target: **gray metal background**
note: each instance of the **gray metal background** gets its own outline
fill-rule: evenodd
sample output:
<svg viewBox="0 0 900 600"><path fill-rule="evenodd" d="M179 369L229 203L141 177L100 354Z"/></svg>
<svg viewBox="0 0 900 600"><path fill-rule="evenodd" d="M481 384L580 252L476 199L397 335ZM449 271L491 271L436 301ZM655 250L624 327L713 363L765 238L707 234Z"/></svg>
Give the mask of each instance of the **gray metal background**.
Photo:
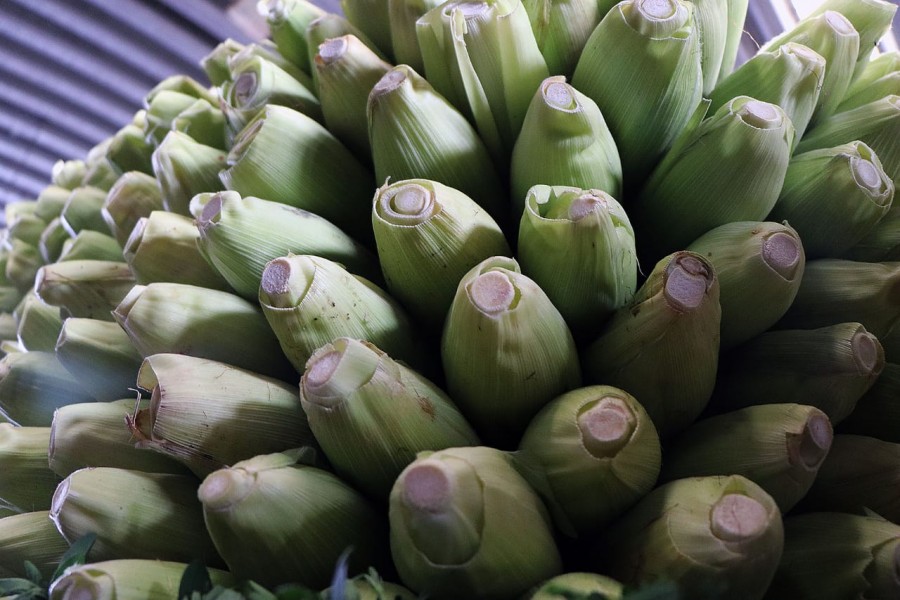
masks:
<svg viewBox="0 0 900 600"><path fill-rule="evenodd" d="M184 73L206 81L197 63L220 41L229 37L246 43L265 32L264 22L254 12L255 0L31 0L0 0L0 119L0 206L14 200L33 198L49 181L52 164L60 158L82 158L88 149L123 126L141 106L143 96L158 81L172 74ZM754 40L765 41L782 28L767 2L753 0L742 48L742 58L750 56L756 49ZM338 10L338 0L316 0L330 10Z"/></svg>

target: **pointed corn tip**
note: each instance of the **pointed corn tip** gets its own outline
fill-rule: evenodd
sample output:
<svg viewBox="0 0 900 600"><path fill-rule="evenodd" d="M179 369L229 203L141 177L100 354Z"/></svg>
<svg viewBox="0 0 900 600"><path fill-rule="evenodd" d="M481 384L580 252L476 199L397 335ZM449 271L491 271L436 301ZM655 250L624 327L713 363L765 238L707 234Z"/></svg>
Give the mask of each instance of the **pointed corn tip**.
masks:
<svg viewBox="0 0 900 600"><path fill-rule="evenodd" d="M725 494L711 509L710 520L712 533L718 538L727 542L740 542L754 538L766 530L769 520L767 510L759 501L741 494Z"/></svg>
<svg viewBox="0 0 900 600"><path fill-rule="evenodd" d="M715 275L701 259L687 254L681 254L672 259L666 269L665 296L670 303L679 310L688 311L700 306L707 292L714 282Z"/></svg>
<svg viewBox="0 0 900 600"><path fill-rule="evenodd" d="M862 374L875 374L880 373L884 366L885 361L883 348L876 337L864 330L861 330L854 335L851 341L851 345L854 358L858 367Z"/></svg>
<svg viewBox="0 0 900 600"><path fill-rule="evenodd" d="M243 469L228 468L217 471L206 477L198 490L198 497L206 510L220 511L229 509L249 495L252 491L254 486L254 478Z"/></svg>
<svg viewBox="0 0 900 600"><path fill-rule="evenodd" d="M489 315L494 315L505 312L513 308L517 293L515 286L507 275L497 271L489 271L478 276L470 284L468 290L469 296L473 304L482 312Z"/></svg>
<svg viewBox="0 0 900 600"><path fill-rule="evenodd" d="M602 399L589 409L578 416L578 426L580 430L585 448L594 456L598 458L606 458L615 456L630 440L637 426L637 420L634 414L626 402L619 398L610 396Z"/></svg>
<svg viewBox="0 0 900 600"><path fill-rule="evenodd" d="M372 89L371 95L374 97L385 95L399 88L408 78L406 71L403 69L395 67L381 78Z"/></svg>
<svg viewBox="0 0 900 600"><path fill-rule="evenodd" d="M403 501L408 507L414 510L432 513L444 512L452 503L451 483L441 464L423 463L409 468L404 476Z"/></svg>
<svg viewBox="0 0 900 600"><path fill-rule="evenodd" d="M799 461L806 467L810 469L817 469L825 458L832 444L833 434L831 423L825 414L818 411L810 415L799 438L799 443L790 447L790 459L793 464Z"/></svg>
<svg viewBox="0 0 900 600"><path fill-rule="evenodd" d="M802 250L799 239L795 236L785 232L778 232L771 235L764 241L762 249L762 257L766 264L786 280L790 282L794 279L801 264Z"/></svg>

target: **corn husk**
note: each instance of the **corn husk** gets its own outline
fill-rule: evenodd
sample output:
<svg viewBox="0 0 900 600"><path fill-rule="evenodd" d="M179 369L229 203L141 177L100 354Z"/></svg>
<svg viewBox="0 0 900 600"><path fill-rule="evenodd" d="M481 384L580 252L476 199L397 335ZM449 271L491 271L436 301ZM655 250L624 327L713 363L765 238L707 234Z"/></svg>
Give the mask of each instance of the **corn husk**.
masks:
<svg viewBox="0 0 900 600"><path fill-rule="evenodd" d="M387 0L341 0L340 5L342 11L346 16L348 21L357 27L380 48L387 52L391 51L391 25Z"/></svg>
<svg viewBox="0 0 900 600"><path fill-rule="evenodd" d="M762 599L781 557L785 537L780 513L774 500L760 487L741 475L681 479L661 486L643 499L609 529L601 542L608 562L604 566L604 571L623 583L633 585L660 579L675 580L686 598L703 598L710 594L755 599Z"/></svg>
<svg viewBox="0 0 900 600"><path fill-rule="evenodd" d="M390 494L391 553L402 580L414 591L436 600L465 597L492 599L517 597L533 586L561 572L561 561L553 539L549 518L537 495L514 469L507 455L490 447L448 449L433 453L423 453L401 473Z"/></svg>
<svg viewBox="0 0 900 600"><path fill-rule="evenodd" d="M523 275L517 262L510 258L496 256L484 260L473 268L461 279L445 322L441 343L441 352L447 391L483 438L500 446L514 445L534 415L553 398L580 385L581 377L574 341L565 321L546 295L534 281Z"/></svg>
<svg viewBox="0 0 900 600"><path fill-rule="evenodd" d="M6 233L8 239L17 239L33 246L37 246L39 242L41 234L46 226L46 222L34 214L29 214L16 217L14 221L7 223L7 228Z"/></svg>
<svg viewBox="0 0 900 600"><path fill-rule="evenodd" d="M840 13L847 18L860 35L858 69L864 67L877 43L891 28L892 21L897 10L896 4L887 0L824 0L807 18L812 19L829 11L834 11Z"/></svg>
<svg viewBox="0 0 900 600"><path fill-rule="evenodd" d="M769 494L783 513L788 512L809 490L832 446L833 432L827 416L817 408L796 404L769 404L749 407L700 421L688 428L668 447L660 479L666 482L688 477L738 474L750 479Z"/></svg>
<svg viewBox="0 0 900 600"><path fill-rule="evenodd" d="M803 278L795 301L777 325L779 329L793 328L810 329L850 321L860 322L869 332L877 337L885 336L900 319L900 305L894 299L900 288L900 263L891 262L877 263L866 263L836 259L819 259L807 263Z"/></svg>
<svg viewBox="0 0 900 600"><path fill-rule="evenodd" d="M717 410L733 410L758 404L794 403L820 408L835 426L850 414L861 396L873 385L884 367L884 352L876 337L859 323L850 322L817 329L772 331L762 334L735 350L723 364L716 383L714 406Z"/></svg>
<svg viewBox="0 0 900 600"><path fill-rule="evenodd" d="M366 276L376 276L378 272L375 258L372 253L325 219L309 212L279 203L252 197L243 198L236 192L221 192L214 194L199 194L190 204L196 220L193 233L198 235L196 245L207 259L238 294L248 299L257 300L264 267L271 260L291 253L316 255L341 263L350 271Z"/></svg>
<svg viewBox="0 0 900 600"><path fill-rule="evenodd" d="M851 83L838 107L836 112L842 112L856 108L890 95L900 95L900 53L896 52L886 52L870 61Z"/></svg>
<svg viewBox="0 0 900 600"><path fill-rule="evenodd" d="M59 216L72 190L80 186L80 179L72 179L74 180L65 182L69 184L76 184L71 187L56 185L50 185L42 189L38 196L33 215L48 223Z"/></svg>
<svg viewBox="0 0 900 600"><path fill-rule="evenodd" d="M182 561L199 559L215 567L223 566L208 534L202 525L201 506L197 498L197 480L189 475L159 474L105 467L76 470L60 483L54 494L50 517L70 544L91 532L98 536L91 550L91 560L106 560L136 558ZM122 517L127 518L127 527L123 527Z"/></svg>
<svg viewBox="0 0 900 600"><path fill-rule="evenodd" d="M81 183L82 186L93 187L107 191L112 187L120 174L118 170L106 157L106 155L111 138L108 138L90 150L86 161L87 167L85 175Z"/></svg>
<svg viewBox="0 0 900 600"><path fill-rule="evenodd" d="M853 142L833 148L811 151L794 157L789 165L781 195L769 216L770 221L789 221L800 235L806 252L810 258L839 257L865 238L891 208L894 194L894 185L883 170L880 160L868 146L861 142Z"/></svg>
<svg viewBox="0 0 900 600"><path fill-rule="evenodd" d="M352 545L355 551L350 555L349 570L353 575L379 559L385 549L383 519L363 497L331 473L298 462L302 452L289 451L256 457L215 472L206 477L199 491L206 524L217 547L234 575L243 579L251 579L267 586L293 582L320 588L329 582L336 561L345 548Z"/></svg>
<svg viewBox="0 0 900 600"><path fill-rule="evenodd" d="M608 577L594 573L567 573L549 579L532 592L526 596L527 600L559 600L579 594L588 596L600 594L604 600L621 600L624 589L620 583Z"/></svg>
<svg viewBox="0 0 900 600"><path fill-rule="evenodd" d="M406 64L419 73L424 72L424 64L416 30L416 22L429 11L441 5L443 0L387 0L390 24L391 48L396 64Z"/></svg>
<svg viewBox="0 0 900 600"><path fill-rule="evenodd" d="M6 517L0 519L0 572L7 571L17 577L23 578L27 576L24 566L26 560L34 565L43 578L49 579L55 570L63 555L68 549L69 545L56 529L49 517L49 511L35 511Z"/></svg>
<svg viewBox="0 0 900 600"><path fill-rule="evenodd" d="M49 509L54 490L60 478L47 467L47 449L50 437L50 427L18 427L8 423L0 423L0 504L11 508L17 512L26 512Z"/></svg>
<svg viewBox="0 0 900 600"><path fill-rule="evenodd" d="M188 75L176 74L163 79L152 88L146 95L144 99L145 106L151 105L160 93L167 92L175 92L187 95L196 98L204 99L211 103L215 103L216 99L215 92Z"/></svg>
<svg viewBox="0 0 900 600"><path fill-rule="evenodd" d="M5 279L21 294L32 288L38 271L44 263L39 249L19 240L6 240L9 245L9 251L6 259L5 272Z"/></svg>
<svg viewBox="0 0 900 600"><path fill-rule="evenodd" d="M150 407L137 412L127 420L138 448L148 448L174 458L202 477L215 470L258 455L299 447L316 445L298 398L297 388L267 377L211 360L174 354L158 354L146 358L137 378L138 387L152 393Z"/></svg>
<svg viewBox="0 0 900 600"><path fill-rule="evenodd" d="M551 401L531 422L522 437L515 459L520 471L544 499L558 528L568 535L589 538L620 515L654 487L660 470L661 452L658 434L646 411L633 397L619 389L608 386L591 386L571 391Z"/></svg>
<svg viewBox="0 0 900 600"><path fill-rule="evenodd" d="M330 39L351 35L356 37L383 61L390 62L389 57L383 52L381 47L374 43L364 31L339 14L328 13L310 22L306 32L311 73L314 85L318 89L317 73L313 65L314 58L320 45ZM382 1L386 10L387 3L383 0Z"/></svg>
<svg viewBox="0 0 900 600"><path fill-rule="evenodd" d="M574 334L582 340L594 337L607 317L631 300L637 287L637 261L633 228L623 208L611 195L597 189L579 189L575 187L537 185L529 191L519 228L518 254L524 273L538 283L561 313Z"/></svg>
<svg viewBox="0 0 900 600"><path fill-rule="evenodd" d="M330 463L344 479L373 498L386 500L398 475L422 451L478 445L478 437L446 394L431 382L369 343L348 338L339 338L313 353L300 382L300 399L312 430Z"/></svg>
<svg viewBox="0 0 900 600"><path fill-rule="evenodd" d="M135 284L134 276L126 263L120 262L89 260L74 260L47 265L40 268L33 283L37 294L46 304L59 307L64 318L71 317L95 318L109 321L113 320L111 312Z"/></svg>
<svg viewBox="0 0 900 600"><path fill-rule="evenodd" d="M79 232L86 229L109 234L109 229L102 215L101 211L106 198L107 192L100 188L85 186L73 190L60 214L60 221L72 238Z"/></svg>
<svg viewBox="0 0 900 600"><path fill-rule="evenodd" d="M550 74L571 77L579 57L590 35L604 15L600 13L601 1L567 0L523 0L523 4L528 14L535 38L547 65Z"/></svg>
<svg viewBox="0 0 900 600"><path fill-rule="evenodd" d="M320 215L340 227L356 239L365 240L371 238L371 230L364 216L369 206L372 181L371 175L327 130L310 118L286 107L270 106L238 135L228 158L228 167L219 175L225 188L239 193L243 196L254 196L298 207ZM341 165L341 173L335 176L334 165Z"/></svg>
<svg viewBox="0 0 900 600"><path fill-rule="evenodd" d="M171 352L218 361L255 372L275 377L294 378L293 372L281 352L276 338L257 306L238 296L227 292L183 284L158 282L144 286L136 285L114 310L113 315L117 323L124 331L139 354L145 358L155 354Z"/></svg>
<svg viewBox="0 0 900 600"><path fill-rule="evenodd" d="M170 458L149 450L135 448L134 439L126 423L126 418L134 413L135 409L142 410L149 408L149 399L136 401L132 398L110 401L68 405L60 408L54 413L50 433L48 458L50 469L60 477L66 477L77 470L88 467L111 467L151 473L164 473L185 474L189 471L181 464Z"/></svg>
<svg viewBox="0 0 900 600"><path fill-rule="evenodd" d="M416 22L417 34L427 77L433 87L472 121L493 156L500 164L507 159L521 128L535 89L550 74L532 30L528 13L520 0L483 0L472 2L452 0L430 10Z"/></svg>
<svg viewBox="0 0 900 600"><path fill-rule="evenodd" d="M584 372L586 381L617 386L637 398L655 424L661 438L665 439L688 425L697 418L710 399L716 379L719 349L720 309L718 280L712 265L698 253L678 252L665 258L658 263L630 303L616 311L600 335L582 355Z"/></svg>
<svg viewBox="0 0 900 600"><path fill-rule="evenodd" d="M146 217L139 219L125 244L123 254L138 282L144 284L159 282L179 283L225 291L230 290L229 284L208 261L199 247L201 235L195 222L189 217L156 209Z"/></svg>
<svg viewBox="0 0 900 600"><path fill-rule="evenodd" d="M172 129L173 123L180 113L194 104L197 100L197 96L172 90L159 90L147 104L144 127L144 132L148 142L154 145L160 144Z"/></svg>
<svg viewBox="0 0 900 600"><path fill-rule="evenodd" d="M86 229L79 232L73 237L66 239L63 244L58 261L85 260L95 260L118 261L123 257L121 246L115 238L107 234Z"/></svg>
<svg viewBox="0 0 900 600"><path fill-rule="evenodd" d="M110 230L120 244L124 246L138 220L142 217L148 216L153 210L163 210L163 205L161 192L154 178L143 173L135 172L130 172L122 175L108 193L101 212Z"/></svg>
<svg viewBox="0 0 900 600"><path fill-rule="evenodd" d="M826 76L826 59L813 49L799 43L788 42L773 49L759 52L716 86L710 96L711 100L710 111L715 112L738 96L751 96L757 100L777 105L784 111L794 128L797 142L803 136L817 106L821 105L820 96ZM845 65L849 71L853 66ZM846 80L850 76L841 74ZM829 61L829 73L832 65Z"/></svg>
<svg viewBox="0 0 900 600"><path fill-rule="evenodd" d="M896 261L900 260L900 207L892 207L873 228L855 245L846 251L842 257L850 260L864 262L875 262Z"/></svg>
<svg viewBox="0 0 900 600"><path fill-rule="evenodd" d="M76 565L67 570L64 575L51 584L51 600L78 600L78 598L90 598L124 600L170 600L178 595L180 581L188 565L183 563L155 560L124 559ZM216 569L207 569L213 585L228 586L234 585L235 581L229 573Z"/></svg>
<svg viewBox="0 0 900 600"><path fill-rule="evenodd" d="M129 396L133 387L143 358L134 347L125 331L116 323L91 319L70 318L61 324L61 330L54 348L57 358L79 383L98 401L105 402Z"/></svg>
<svg viewBox="0 0 900 600"><path fill-rule="evenodd" d="M21 346L30 351L36 351L53 352L63 324L59 309L43 302L32 290L22 300L16 309L15 314L17 320L16 337Z"/></svg>
<svg viewBox="0 0 900 600"><path fill-rule="evenodd" d="M169 132L152 155L153 170L158 181L165 210L183 215L190 215L189 204L195 194L221 189L218 172L226 167L226 152L197 142L188 135L177 131Z"/></svg>
<svg viewBox="0 0 900 600"><path fill-rule="evenodd" d="M17 325L16 318L10 312L0 312L0 340L4 341L8 340L17 341Z"/></svg>
<svg viewBox="0 0 900 600"><path fill-rule="evenodd" d="M309 62L309 51L306 36L306 30L309 24L317 18L325 15L326 11L312 3L305 0L261 0L258 4L260 13L265 15L269 28L270 36L275 43L280 54L307 73L311 73L311 66Z"/></svg>
<svg viewBox="0 0 900 600"><path fill-rule="evenodd" d="M701 36L696 24L693 4L679 0L646 3L641 0L628 0L626 4L619 4L610 10L588 39L573 76L572 84L597 103L616 141L622 161L625 181L637 183L643 180L688 122L701 99L703 80L701 69ZM627 61L610 60L611 55L627 57Z"/></svg>
<svg viewBox="0 0 900 600"><path fill-rule="evenodd" d="M42 232L39 241L37 245L41 258L45 264L56 262L61 254L66 241L72 239L62 223L59 217L55 217L46 226Z"/></svg>
<svg viewBox="0 0 900 600"><path fill-rule="evenodd" d="M733 18L728 14L734 3L728 0L690 0L694 7L694 20L700 36L701 66L701 71L703 78L703 96L707 98L716 86L720 73L726 68L724 64L726 47L729 35L729 19ZM733 59L732 66L727 67L729 71L733 66Z"/></svg>
<svg viewBox="0 0 900 600"><path fill-rule="evenodd" d="M900 483L900 444L860 435L841 434L835 437L833 445L801 507L806 511L827 511L857 513L868 509L895 523L900 519L900 495L898 491Z"/></svg>
<svg viewBox="0 0 900 600"><path fill-rule="evenodd" d="M534 95L512 154L511 171L514 222L522 216L522 210L526 207L528 191L535 185L561 185L601 190L615 197L622 197L622 168L615 142L595 102L565 82L563 76L545 78Z"/></svg>
<svg viewBox="0 0 900 600"><path fill-rule="evenodd" d="M200 60L200 65L210 82L214 86L220 86L224 83L231 80L231 76L229 68L229 61L248 46L231 38L227 38L215 46L209 53ZM263 16L268 16L268 1L264 0L258 4L258 12ZM277 0L271 4L277 4ZM286 3L281 2L282 6Z"/></svg>
<svg viewBox="0 0 900 600"><path fill-rule="evenodd" d="M388 289L420 322L433 330L440 330L454 297L459 280L474 266L490 256L509 255L511 251L499 226L486 212L464 193L434 181L423 179L412 179L386 184L376 191L372 212L372 221L380 263Z"/></svg>
<svg viewBox="0 0 900 600"><path fill-rule="evenodd" d="M114 134L107 152L107 158L119 173L134 171L142 172L149 175L153 174L151 158L155 145L147 140L142 127L129 123Z"/></svg>
<svg viewBox="0 0 900 600"><path fill-rule="evenodd" d="M784 111L776 105L758 101L742 95L729 102L683 137L648 181L631 215L642 235L639 243L655 256L683 248L710 229L736 221L762 221L771 210L778 198L788 166L794 138L794 129Z"/></svg>
<svg viewBox="0 0 900 600"><path fill-rule="evenodd" d="M688 250L702 255L713 265L720 284L721 326L721 347L728 350L766 331L782 317L795 299L800 286L806 264L804 239L790 226L771 222L738 221L712 229L689 245Z"/></svg>
<svg viewBox="0 0 900 600"><path fill-rule="evenodd" d="M0 361L0 412L9 422L24 426L35 427L50 427L55 409L70 404L95 401L87 391L83 389L52 353L36 351L7 353Z"/></svg>
<svg viewBox="0 0 900 600"><path fill-rule="evenodd" d="M317 76L317 88L325 123L330 131L360 158L367 161L371 155L366 108L369 93L382 76L391 69L391 65L380 58L353 34L330 39L319 45L312 64Z"/></svg>
<svg viewBox="0 0 900 600"><path fill-rule="evenodd" d="M431 84L407 66L399 65L388 72L374 87L368 98L367 115L369 126L369 137L377 181L421 178L436 181L460 191L473 199L502 225L506 222L509 209L497 173L485 146L473 128L458 111L432 88Z"/></svg>
<svg viewBox="0 0 900 600"><path fill-rule="evenodd" d="M74 159L72 160L58 160L53 166L51 174L52 185L71 190L80 185L86 173L86 163L82 160Z"/></svg>
<svg viewBox="0 0 900 600"><path fill-rule="evenodd" d="M859 400L852 413L841 424L839 432L844 433L870 436L890 443L900 443L900 404L897 400L900 395L900 366L894 362L887 362L875 383ZM892 356L887 352L889 360L898 361L897 353Z"/></svg>
<svg viewBox="0 0 900 600"><path fill-rule="evenodd" d="M900 526L871 513L866 516L827 512L790 516L784 521L785 533L784 554L766 599L789 598L800 600L843 600L849 598L895 598L900 592L900 583L896 575L900 561Z"/></svg>

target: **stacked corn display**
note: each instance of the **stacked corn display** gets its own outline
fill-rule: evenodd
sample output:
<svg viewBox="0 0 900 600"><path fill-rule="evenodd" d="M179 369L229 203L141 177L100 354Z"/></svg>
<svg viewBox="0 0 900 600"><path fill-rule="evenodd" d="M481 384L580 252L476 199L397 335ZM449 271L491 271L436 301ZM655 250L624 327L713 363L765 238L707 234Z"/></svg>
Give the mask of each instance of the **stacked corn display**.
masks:
<svg viewBox="0 0 900 600"><path fill-rule="evenodd" d="M0 263L0 348L0 576L22 576L26 559L47 577L70 543L91 532L98 536L86 565L69 568L50 588L52 599L174 597L184 564L200 558L218 581L327 588L336 562L348 547L351 576L374 566L393 585L354 580L360 598L621 598L627 588L659 580L674 582L683 598L802 599L899 598L900 582L900 210L891 206L900 172L900 56L872 54L898 7L884 0L831 0L734 70L748 0L344 0L345 19L300 0L262 2L272 37L256 44L222 43L202 63L212 86L174 75L151 90L133 120L81 160L60 161L39 199L10 204Z"/></svg>

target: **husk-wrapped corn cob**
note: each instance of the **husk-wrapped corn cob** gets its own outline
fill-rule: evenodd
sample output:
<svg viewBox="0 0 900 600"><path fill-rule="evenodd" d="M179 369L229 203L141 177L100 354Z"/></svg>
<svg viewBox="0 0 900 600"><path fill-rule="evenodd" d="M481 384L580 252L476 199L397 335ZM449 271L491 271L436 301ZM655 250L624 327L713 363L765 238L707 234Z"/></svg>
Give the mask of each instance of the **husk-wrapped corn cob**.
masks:
<svg viewBox="0 0 900 600"><path fill-rule="evenodd" d="M604 600L621 600L624 586L611 578L594 573L568 573L551 578L526 596L527 600L559 600L570 597L574 594L596 595L600 594Z"/></svg>
<svg viewBox="0 0 900 600"><path fill-rule="evenodd" d="M402 581L412 590L437 600L464 597L475 597L489 599L516 597L535 585L561 572L561 561L551 533L550 522L544 507L534 492L514 469L507 455L491 447L448 449L433 453L423 453L401 473L393 487L390 501L391 551ZM502 562L504 568L496 569L496 561Z"/></svg>
<svg viewBox="0 0 900 600"><path fill-rule="evenodd" d="M349 21L359 28L380 48L390 52L391 46L391 25L389 15L388 4L387 0L341 0L340 6Z"/></svg>
<svg viewBox="0 0 900 600"><path fill-rule="evenodd" d="M59 481L59 477L49 469L47 462L47 452L50 436L50 427L18 427L8 423L0 423L0 503L18 512L46 510L50 508L53 494Z"/></svg>
<svg viewBox="0 0 900 600"><path fill-rule="evenodd" d="M142 128L130 122L113 135L107 153L107 157L119 173L137 171L152 175L153 171L151 157L156 145L148 141Z"/></svg>
<svg viewBox="0 0 900 600"><path fill-rule="evenodd" d="M66 241L72 238L63 225L60 217L54 217L46 226L42 232L37 246L41 257L45 264L56 262L61 254Z"/></svg>
<svg viewBox="0 0 900 600"><path fill-rule="evenodd" d="M329 461L341 476L374 498L386 500L398 475L422 451L478 445L478 437L444 392L419 374L393 359L372 344L348 338L340 338L317 350L310 359L300 382L300 398L312 431Z"/></svg>
<svg viewBox="0 0 900 600"><path fill-rule="evenodd" d="M74 237L77 233L85 229L108 233L108 227L101 213L108 192L99 188L88 186L73 189L68 199L60 214L61 221L70 236Z"/></svg>
<svg viewBox="0 0 900 600"><path fill-rule="evenodd" d="M269 28L270 36L275 43L280 53L287 59L307 73L311 73L311 66L309 62L309 52L306 36L306 29L311 21L326 14L325 10L306 0L260 0L259 5L260 12L265 15Z"/></svg>
<svg viewBox="0 0 900 600"><path fill-rule="evenodd" d="M29 351L36 351L53 352L63 324L59 308L46 304L32 291L25 295L15 312L18 325L16 332L19 343Z"/></svg>
<svg viewBox="0 0 900 600"><path fill-rule="evenodd" d="M523 4L529 16L535 38L547 65L550 74L571 77L581 53L590 35L604 15L600 12L602 1L569 0L523 0Z"/></svg>
<svg viewBox="0 0 900 600"><path fill-rule="evenodd" d="M886 52L871 60L866 66L863 71L859 72L848 88L836 112L842 112L849 110L890 95L900 95L900 53L896 52Z"/></svg>
<svg viewBox="0 0 900 600"><path fill-rule="evenodd" d="M27 214L16 217L14 221L8 223L6 234L8 239L17 239L33 246L37 246L39 242L41 234L47 224L44 220L33 214Z"/></svg>
<svg viewBox="0 0 900 600"><path fill-rule="evenodd" d="M34 215L48 223L54 218L58 217L62 210L72 190L80 186L80 178L74 178L66 183L73 184L72 187L56 185L49 185L42 189L37 198Z"/></svg>
<svg viewBox="0 0 900 600"><path fill-rule="evenodd" d="M35 276L44 263L39 248L16 239L8 240L9 249L5 263L5 279L22 294L33 287L35 283Z"/></svg>
<svg viewBox="0 0 900 600"><path fill-rule="evenodd" d="M51 173L51 180L54 186L57 186L71 190L80 185L85 175L86 169L86 163L82 160L74 159L72 160L59 160L53 166Z"/></svg>
<svg viewBox="0 0 900 600"><path fill-rule="evenodd" d="M83 402L94 402L93 398L71 375L62 365L53 353L36 351L9 353L0 360L0 411L9 421L25 426L47 427L51 424L54 411L61 406Z"/></svg>
<svg viewBox="0 0 900 600"><path fill-rule="evenodd" d="M52 575L69 545L57 530L49 516L49 511L36 511L0 518L0 572L5 570L19 577L25 577L24 562L28 559L45 579Z"/></svg>
<svg viewBox="0 0 900 600"><path fill-rule="evenodd" d="M892 207L866 235L855 245L846 251L842 257L851 260L863 262L875 262L896 261L900 260L900 207Z"/></svg>
<svg viewBox="0 0 900 600"><path fill-rule="evenodd" d="M380 562L385 548L383 517L357 492L329 472L297 462L301 453L294 451L254 457L208 475L199 489L206 525L220 553L235 576L254 580L268 586L292 582L321 588L329 582L336 560L347 547L354 547L350 557L350 572L355 574L374 562Z"/></svg>
<svg viewBox="0 0 900 600"><path fill-rule="evenodd" d="M154 145L159 145L173 128L173 123L180 113L191 106L196 102L197 96L172 90L160 90L153 94L151 99L147 101L144 128L144 132L148 141Z"/></svg>
<svg viewBox="0 0 900 600"><path fill-rule="evenodd" d="M416 30L416 21L429 11L443 4L443 0L388 0L391 40L391 48L396 64L407 64L419 73L424 73L424 64Z"/></svg>
<svg viewBox="0 0 900 600"><path fill-rule="evenodd" d="M201 144L186 134L176 131L169 132L152 155L153 169L161 191L163 205L167 211L183 215L190 215L189 206L190 201L196 194L221 188L219 172L226 167L226 153L222 150Z"/></svg>
<svg viewBox="0 0 900 600"><path fill-rule="evenodd" d="M205 86L190 76L181 74L176 74L163 79L154 86L145 96L144 101L145 105L152 104L159 94L165 92L175 92L187 95L194 98L204 99L212 103L216 101L215 94Z"/></svg>
<svg viewBox="0 0 900 600"><path fill-rule="evenodd" d="M102 210L102 215L112 233L121 245L125 245L135 225L140 218L149 216L152 211L164 209L161 193L156 181L152 176L138 172L130 172L122 175L110 189L104 202Z"/></svg>
<svg viewBox="0 0 900 600"><path fill-rule="evenodd" d="M891 362L887 362L877 380L867 392L860 398L852 412L841 424L839 432L853 434L870 436L887 442L900 443L900 402L896 402L900 394L900 365Z"/></svg>
<svg viewBox="0 0 900 600"><path fill-rule="evenodd" d="M871 55L873 48L891 27L892 20L897 10L897 6L888 0L824 0L806 19L813 19L829 11L838 12L848 19L860 35L858 67L864 67Z"/></svg>
<svg viewBox="0 0 900 600"><path fill-rule="evenodd" d="M81 598L89 598L123 600L170 600L178 595L180 581L188 564L167 561L131 559L109 561L97 562L74 566L66 571L64 575L51 584L50 596L52 600L77 600ZM211 582L218 585L232 585L235 581L229 573L216 569L208 569Z"/></svg>
<svg viewBox="0 0 900 600"><path fill-rule="evenodd" d="M89 260L74 260L50 264L40 268L35 277L34 284L36 293L45 303L59 307L64 318L71 317L94 318L113 321L112 311L121 300L125 297L135 284L134 277L128 265L124 262Z"/></svg>
<svg viewBox="0 0 900 600"><path fill-rule="evenodd" d="M76 260L98 260L117 261L122 258L122 249L115 238L105 233L84 229L76 235L64 241L61 251L57 260L61 261Z"/></svg>

